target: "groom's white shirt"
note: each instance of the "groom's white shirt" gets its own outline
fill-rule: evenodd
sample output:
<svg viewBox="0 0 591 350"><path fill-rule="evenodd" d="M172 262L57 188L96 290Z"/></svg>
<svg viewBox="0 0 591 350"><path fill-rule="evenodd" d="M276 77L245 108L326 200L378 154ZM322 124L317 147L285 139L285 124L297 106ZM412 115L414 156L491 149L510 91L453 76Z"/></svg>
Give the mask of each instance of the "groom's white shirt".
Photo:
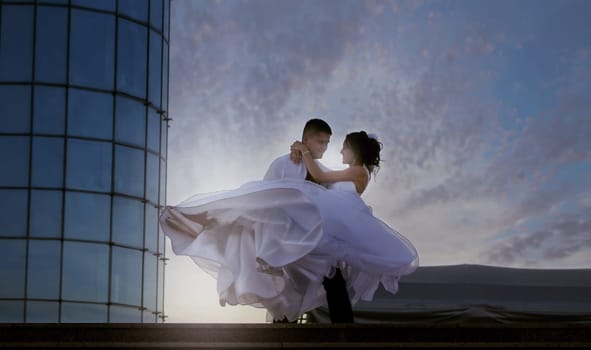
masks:
<svg viewBox="0 0 591 350"><path fill-rule="evenodd" d="M307 170L303 161L297 164L292 161L289 154L286 154L275 159L270 165L264 177L264 180L275 180L287 178L292 179L305 179L307 174ZM322 164L317 160L315 160L321 169L325 172L330 170Z"/></svg>

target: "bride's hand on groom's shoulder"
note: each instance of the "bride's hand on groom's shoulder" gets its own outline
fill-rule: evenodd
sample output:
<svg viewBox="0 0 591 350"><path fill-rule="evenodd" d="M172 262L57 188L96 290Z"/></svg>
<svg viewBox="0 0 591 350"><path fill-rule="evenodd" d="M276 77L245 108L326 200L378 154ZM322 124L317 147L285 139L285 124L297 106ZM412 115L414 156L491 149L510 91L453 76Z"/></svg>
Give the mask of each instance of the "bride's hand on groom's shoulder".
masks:
<svg viewBox="0 0 591 350"><path fill-rule="evenodd" d="M290 152L290 158L294 163L299 164L302 160L302 151L298 148L304 145L299 142L300 141L296 141L291 145Z"/></svg>
<svg viewBox="0 0 591 350"><path fill-rule="evenodd" d="M302 155L300 151L293 149L292 148L290 154L290 158L294 163L299 164L302 160Z"/></svg>

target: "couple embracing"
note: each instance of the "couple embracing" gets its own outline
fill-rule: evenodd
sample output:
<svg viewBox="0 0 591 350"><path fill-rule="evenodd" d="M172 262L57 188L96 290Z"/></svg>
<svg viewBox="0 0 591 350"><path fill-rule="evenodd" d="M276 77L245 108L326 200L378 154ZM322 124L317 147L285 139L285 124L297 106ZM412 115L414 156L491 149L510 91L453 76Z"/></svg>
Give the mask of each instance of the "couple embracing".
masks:
<svg viewBox="0 0 591 350"><path fill-rule="evenodd" d="M349 166L343 170L329 170L319 162L327 148L332 132L330 126L322 119L310 119L304 127L302 139L291 144L291 153L275 159L271 164L262 181L249 182L236 189L196 195L175 206L167 206L160 216L160 223L165 233L170 239L175 254L189 256L204 270L216 278L220 303L234 305L241 304L265 308L269 319L291 323L304 313L321 306L328 306L332 323L354 323L352 307L358 300L371 300L380 283L390 293L397 293L399 277L414 272L418 265L418 255L412 244L401 234L374 216L361 197L371 177L379 169L381 145L377 138L362 131L347 134L341 151L343 163Z"/></svg>

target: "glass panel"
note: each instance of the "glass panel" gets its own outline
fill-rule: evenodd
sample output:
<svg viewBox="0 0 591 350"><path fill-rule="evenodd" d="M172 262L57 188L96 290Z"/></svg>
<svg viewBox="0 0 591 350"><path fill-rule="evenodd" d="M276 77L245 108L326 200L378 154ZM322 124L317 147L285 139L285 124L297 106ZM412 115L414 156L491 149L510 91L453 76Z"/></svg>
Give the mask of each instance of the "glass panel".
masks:
<svg viewBox="0 0 591 350"><path fill-rule="evenodd" d="M13 133L30 133L31 86L5 85L0 85L0 132Z"/></svg>
<svg viewBox="0 0 591 350"><path fill-rule="evenodd" d="M112 305L110 309L110 318L109 323L141 323L141 318L142 314L140 310L137 308L120 306Z"/></svg>
<svg viewBox="0 0 591 350"><path fill-rule="evenodd" d="M55 302L27 301L27 312L26 323L57 323L59 320L59 303Z"/></svg>
<svg viewBox="0 0 591 350"><path fill-rule="evenodd" d="M163 5L163 1L161 0L150 0L150 24L156 28L158 30L162 30L162 23Z"/></svg>
<svg viewBox="0 0 591 350"><path fill-rule="evenodd" d="M153 311L156 310L156 305L157 303L156 298L158 285L157 284L157 258L154 254L149 252L145 252L144 255L145 259L144 264L144 283L143 288L144 292L144 296L143 306Z"/></svg>
<svg viewBox="0 0 591 350"><path fill-rule="evenodd" d="M161 82L162 60L162 36L150 29L150 48L149 71L149 101L160 110L161 106L161 98L162 86Z"/></svg>
<svg viewBox="0 0 591 350"><path fill-rule="evenodd" d="M133 18L143 22L147 22L148 18L148 1L126 0L119 0L119 13L127 15Z"/></svg>
<svg viewBox="0 0 591 350"><path fill-rule="evenodd" d="M71 89L69 94L68 113L68 135L92 137L107 139L112 139L113 107L113 97L109 94L81 90L75 89Z"/></svg>
<svg viewBox="0 0 591 350"><path fill-rule="evenodd" d="M129 143L136 146L143 148L145 147L145 128L146 120L145 105L132 99L118 96L116 104L116 115L115 140L119 142Z"/></svg>
<svg viewBox="0 0 591 350"><path fill-rule="evenodd" d="M113 247L112 254L112 269L111 292L111 302L118 303L136 305L141 306L141 300L142 266L142 251L116 247Z"/></svg>
<svg viewBox="0 0 591 350"><path fill-rule="evenodd" d="M162 254L164 254L165 248L166 237L164 233L159 226L159 241L158 252Z"/></svg>
<svg viewBox="0 0 591 350"><path fill-rule="evenodd" d="M73 139L69 139L67 143L68 144L67 159L66 186L69 188L91 190L110 192L111 188L112 143L81 140Z"/></svg>
<svg viewBox="0 0 591 350"><path fill-rule="evenodd" d="M153 205L155 204L147 203L145 205L146 210L145 225L145 248L153 252L157 252L158 222L158 209Z"/></svg>
<svg viewBox="0 0 591 350"><path fill-rule="evenodd" d="M72 192L66 192L64 237L68 238L89 240L102 241L109 241L110 209L110 195L95 194Z"/></svg>
<svg viewBox="0 0 591 350"><path fill-rule="evenodd" d="M37 11L37 20L36 41L35 80L40 81L63 83L66 81L67 45L67 36L68 14L66 8L54 7L38 6Z"/></svg>
<svg viewBox="0 0 591 350"><path fill-rule="evenodd" d="M158 182L159 170L159 158L151 153L147 153L147 158L146 184L146 199L153 203L157 203L158 199L158 188L159 180Z"/></svg>
<svg viewBox="0 0 591 350"><path fill-rule="evenodd" d="M146 231L145 248L152 252L158 252L158 208L155 207L154 204L146 203Z"/></svg>
<svg viewBox="0 0 591 350"><path fill-rule="evenodd" d="M160 205L165 205L166 201L166 177L167 175L166 170L166 162L162 159L160 163L161 164L160 173L160 195L159 197Z"/></svg>
<svg viewBox="0 0 591 350"><path fill-rule="evenodd" d="M29 137L15 136L0 136L0 159L2 159L2 171L0 171L0 186L28 186L29 180Z"/></svg>
<svg viewBox="0 0 591 350"><path fill-rule="evenodd" d="M102 0L98 1L94 0L72 0L72 5L76 5L91 8L102 10L113 11L113 13L116 9L116 0Z"/></svg>
<svg viewBox="0 0 591 350"><path fill-rule="evenodd" d="M145 27L126 20L120 19L118 31L119 35L118 46L117 77L117 88L138 97L145 98L146 94L146 75L147 53L147 31ZM133 2L137 5L145 2Z"/></svg>
<svg viewBox="0 0 591 350"><path fill-rule="evenodd" d="M62 191L40 190L31 190L31 197L30 222L29 232L31 236L38 237L61 237L62 211Z"/></svg>
<svg viewBox="0 0 591 350"><path fill-rule="evenodd" d="M165 42L163 42L163 70L162 93L162 105L161 109L168 111L168 75L169 71L168 62L168 54L169 56L168 48L168 44Z"/></svg>
<svg viewBox="0 0 591 350"><path fill-rule="evenodd" d="M115 192L128 194L134 196L143 197L144 193L144 151L139 150L123 146L115 145Z"/></svg>
<svg viewBox="0 0 591 350"><path fill-rule="evenodd" d="M162 260L158 260L158 282L157 280L158 288L157 311L163 312L164 310L163 301L164 303L164 263Z"/></svg>
<svg viewBox="0 0 591 350"><path fill-rule="evenodd" d="M117 243L125 245L129 245L134 247L143 248L143 243L144 203L138 200L115 196L113 200L113 227L112 240Z"/></svg>
<svg viewBox="0 0 591 350"><path fill-rule="evenodd" d="M147 142L147 148L152 151L158 153L160 150L159 143L160 145L160 117L156 110L149 108L148 111L148 119Z"/></svg>
<svg viewBox="0 0 591 350"><path fill-rule="evenodd" d="M164 0L164 14L163 18L164 22L164 35L167 40L169 37L169 9L170 1L168 0Z"/></svg>
<svg viewBox="0 0 591 350"><path fill-rule="evenodd" d="M0 301L0 323L20 323L24 322L24 301Z"/></svg>
<svg viewBox="0 0 591 350"><path fill-rule="evenodd" d="M64 151L64 139L52 137L33 137L32 172L32 177L31 181L33 186L48 187L63 187L63 177L64 159L63 155Z"/></svg>
<svg viewBox="0 0 591 350"><path fill-rule="evenodd" d="M107 306L105 305L74 303L64 302L66 303L62 303L62 318L61 322L66 323L103 323L107 322Z"/></svg>
<svg viewBox="0 0 591 350"><path fill-rule="evenodd" d="M114 16L93 12L73 9L71 12L70 75L70 81L72 84L112 90L114 81L114 66L115 20Z"/></svg>
<svg viewBox="0 0 591 350"><path fill-rule="evenodd" d="M28 298L59 299L60 268L61 246L61 241L45 240L29 240L29 255L27 289Z"/></svg>
<svg viewBox="0 0 591 350"><path fill-rule="evenodd" d="M0 22L0 81L32 81L32 75L33 32L33 6L15 6L3 5L2 8Z"/></svg>
<svg viewBox="0 0 591 350"><path fill-rule="evenodd" d="M2 189L0 192L0 221L1 225L0 232L0 236L26 236L26 230L28 195L27 190L8 190Z"/></svg>
<svg viewBox="0 0 591 350"><path fill-rule="evenodd" d="M65 126L65 113L66 97L64 88L48 87L39 85L35 87L34 98L34 107L33 130L34 133L42 133L62 135L64 134Z"/></svg>
<svg viewBox="0 0 591 350"><path fill-rule="evenodd" d="M108 298L108 278L109 256L109 247L105 244L98 244L75 242L64 242L63 265L62 295L63 299L100 302L106 302Z"/></svg>
<svg viewBox="0 0 591 350"><path fill-rule="evenodd" d="M143 323L156 323L156 316L152 310L144 310L143 313Z"/></svg>
<svg viewBox="0 0 591 350"><path fill-rule="evenodd" d="M3 250L2 264L0 264L0 280L2 283L2 288L0 288L0 298L24 298L25 286L25 269L26 247L26 240L21 240L4 239L0 240L0 244Z"/></svg>
<svg viewBox="0 0 591 350"><path fill-rule="evenodd" d="M162 119L161 124L161 135L160 140L161 138L160 147L160 153L163 158L166 158L167 154L167 146L168 126L168 121Z"/></svg>

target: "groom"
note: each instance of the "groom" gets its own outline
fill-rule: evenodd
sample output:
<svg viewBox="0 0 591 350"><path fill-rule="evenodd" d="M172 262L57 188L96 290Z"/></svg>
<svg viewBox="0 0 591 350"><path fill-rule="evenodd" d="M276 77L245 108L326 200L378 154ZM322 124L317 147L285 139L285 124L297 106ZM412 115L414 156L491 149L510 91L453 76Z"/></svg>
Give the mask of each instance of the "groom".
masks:
<svg viewBox="0 0 591 350"><path fill-rule="evenodd" d="M354 321L352 308L346 287L346 283L341 272L337 267L335 275L331 278L324 278L323 286L326 292L328 306L330 317L332 323L353 323ZM332 134L331 128L324 120L318 119L311 119L306 122L303 130L302 143L306 145L310 151L314 159L321 159L326 150ZM286 154L274 160L269 167L264 177L264 180L273 180L285 178L302 179L314 181L307 171L303 162L299 161L295 155ZM326 171L329 169L318 163L323 170ZM285 322L280 320L274 320L274 322Z"/></svg>

